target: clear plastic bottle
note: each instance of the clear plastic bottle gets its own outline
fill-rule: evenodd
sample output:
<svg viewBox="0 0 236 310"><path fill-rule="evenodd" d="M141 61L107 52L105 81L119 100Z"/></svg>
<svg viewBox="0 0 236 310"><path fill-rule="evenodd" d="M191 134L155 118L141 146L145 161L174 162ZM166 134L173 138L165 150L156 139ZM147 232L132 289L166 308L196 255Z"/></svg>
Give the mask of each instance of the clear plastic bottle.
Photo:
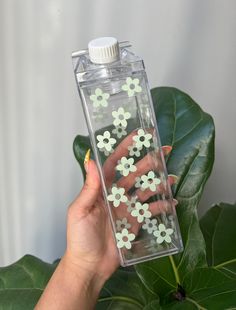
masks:
<svg viewBox="0 0 236 310"><path fill-rule="evenodd" d="M72 53L75 76L88 128L94 155L98 166L102 184L103 193L103 199L110 217L114 237L120 257L121 265L126 266L167 255L171 255L180 252L183 247L172 195L160 142L153 106L143 60L131 52L129 42L118 43L115 38L106 37L95 39L89 43L88 49Z"/></svg>

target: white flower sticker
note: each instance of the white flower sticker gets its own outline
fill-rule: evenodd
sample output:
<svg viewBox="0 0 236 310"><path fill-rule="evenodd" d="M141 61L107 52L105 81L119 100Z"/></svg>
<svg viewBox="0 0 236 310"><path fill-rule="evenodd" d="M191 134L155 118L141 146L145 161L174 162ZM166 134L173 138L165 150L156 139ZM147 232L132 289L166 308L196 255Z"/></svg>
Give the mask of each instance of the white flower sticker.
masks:
<svg viewBox="0 0 236 310"><path fill-rule="evenodd" d="M121 187L120 188L115 186L113 186L111 190L111 194L107 196L108 201L109 201L113 202L113 206L116 207L117 207L123 202L127 202L128 198L124 195L125 191L125 189Z"/></svg>
<svg viewBox="0 0 236 310"><path fill-rule="evenodd" d="M131 212L131 214L133 217L137 217L137 221L140 223L142 223L143 222L145 218L150 218L152 214L151 213L148 209L149 209L149 204L147 203L142 204L139 202L138 201L135 205L135 209Z"/></svg>
<svg viewBox="0 0 236 310"><path fill-rule="evenodd" d="M161 182L159 178L156 177L154 172L153 171L149 171L147 175L142 175L141 178L142 183L141 184L141 188L144 190L149 189L154 192L156 191L157 187Z"/></svg>
<svg viewBox="0 0 236 310"><path fill-rule="evenodd" d="M120 139L121 137L127 135L127 133L125 129L125 127L121 126L116 126L118 127L114 127L116 128L112 130L112 133L116 135L118 139L119 138Z"/></svg>
<svg viewBox="0 0 236 310"><path fill-rule="evenodd" d="M98 122L102 120L103 118L104 117L102 112L97 110L94 110L92 114L92 119Z"/></svg>
<svg viewBox="0 0 236 310"><path fill-rule="evenodd" d="M153 233L156 238L157 236L156 242L159 244L163 243L164 241L168 243L171 243L171 239L170 235L172 235L174 231L170 228L166 228L164 224L159 224L158 226L158 230L154 231L154 233Z"/></svg>
<svg viewBox="0 0 236 310"><path fill-rule="evenodd" d="M129 100L127 103L124 102L123 106L127 111L131 113L131 115L134 114L138 113L137 112L137 106L134 104L130 104Z"/></svg>
<svg viewBox="0 0 236 310"><path fill-rule="evenodd" d="M174 217L173 214L171 214L167 216L167 218L170 222L171 223L175 222L174 221Z"/></svg>
<svg viewBox="0 0 236 310"><path fill-rule="evenodd" d="M139 188L143 191L146 190L142 187L143 181L142 182L141 177L136 177L135 180L136 184L135 182L135 187L138 188Z"/></svg>
<svg viewBox="0 0 236 310"><path fill-rule="evenodd" d="M131 158L122 157L119 163L116 167L116 170L120 171L120 173L124 176L129 176L127 175L131 172L135 172L137 169L135 165L133 165L134 161L134 160L135 159Z"/></svg>
<svg viewBox="0 0 236 310"><path fill-rule="evenodd" d="M155 148L154 142L151 142L150 144L150 148L156 149Z"/></svg>
<svg viewBox="0 0 236 310"><path fill-rule="evenodd" d="M110 151L108 151L104 148L103 148L99 150L105 154L105 156L109 156L110 154L114 152L114 151L113 147Z"/></svg>
<svg viewBox="0 0 236 310"><path fill-rule="evenodd" d="M125 228L127 229L131 228L131 224L129 223L128 222L127 218L124 218L120 220L116 220L116 225L117 231L120 231Z"/></svg>
<svg viewBox="0 0 236 310"><path fill-rule="evenodd" d="M122 90L126 91L128 93L128 97L130 97L134 96L135 93L140 93L142 90L141 86L139 84L139 79L137 78L132 79L131 77L127 77L126 82L126 84L122 85Z"/></svg>
<svg viewBox="0 0 236 310"><path fill-rule="evenodd" d="M150 251L156 251L157 250L157 246L158 246L155 240L151 239L149 244L148 247Z"/></svg>
<svg viewBox="0 0 236 310"><path fill-rule="evenodd" d="M131 196L131 199L126 202L127 207L128 206L127 210L130 214L135 208L135 205L137 201L137 199L134 195L132 198Z"/></svg>
<svg viewBox="0 0 236 310"><path fill-rule="evenodd" d="M107 101L110 96L108 93L103 93L103 92L100 88L96 88L95 90L95 94L93 94L90 96L90 100L93 102L93 106L96 108L100 106L105 107L109 106L108 105L108 101Z"/></svg>
<svg viewBox="0 0 236 310"><path fill-rule="evenodd" d="M92 118L94 122L98 123L102 123L103 122L104 124L104 118L105 120L108 116L108 112L105 110L101 110L101 108L100 108L93 110L91 117Z"/></svg>
<svg viewBox="0 0 236 310"><path fill-rule="evenodd" d="M151 234L156 230L157 230L157 219L152 219L146 218L143 225L142 226L142 227L145 231L146 229L148 233Z"/></svg>
<svg viewBox="0 0 236 310"><path fill-rule="evenodd" d="M135 146L142 149L143 146L148 147L150 147L150 140L152 139L152 135L150 133L146 133L145 135L145 131L143 129L139 129L137 133L137 135L133 136L133 139L135 143Z"/></svg>
<svg viewBox="0 0 236 310"><path fill-rule="evenodd" d="M98 148L101 150L105 149L107 152L111 152L112 148L112 146L116 143L116 139L112 138L111 137L110 133L109 131L105 131L103 135L97 135L97 139L99 142L97 144Z"/></svg>
<svg viewBox="0 0 236 310"><path fill-rule="evenodd" d="M125 111L123 107L119 107L117 111L113 111L112 113L112 117L113 115L114 120L113 122L114 126L119 126L119 125L126 128L127 126L127 120L130 119L131 115L130 113Z"/></svg>
<svg viewBox="0 0 236 310"><path fill-rule="evenodd" d="M142 148L138 147L135 145L130 145L129 147L128 145L129 154L130 156L134 156L138 157L140 156L140 152Z"/></svg>
<svg viewBox="0 0 236 310"><path fill-rule="evenodd" d="M118 248L122 248L124 247L128 249L131 249L131 240L132 242L135 238L135 234L131 233L130 234L126 228L120 232L116 233L117 245Z"/></svg>

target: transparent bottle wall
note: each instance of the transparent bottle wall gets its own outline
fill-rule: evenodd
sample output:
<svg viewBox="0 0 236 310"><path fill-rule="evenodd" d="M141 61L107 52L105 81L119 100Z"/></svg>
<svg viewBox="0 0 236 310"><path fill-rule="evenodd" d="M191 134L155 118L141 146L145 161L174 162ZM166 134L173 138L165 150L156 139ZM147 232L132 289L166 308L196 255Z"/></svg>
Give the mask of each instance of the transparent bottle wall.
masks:
<svg viewBox="0 0 236 310"><path fill-rule="evenodd" d="M164 160L160 145L155 118L150 101L150 95L145 70L116 77L89 81L79 84L80 91L95 156L99 167L103 185L104 198L110 214L114 235L121 259L121 264L125 266L157 257L177 253L183 248L170 188L167 179L167 174Z"/></svg>

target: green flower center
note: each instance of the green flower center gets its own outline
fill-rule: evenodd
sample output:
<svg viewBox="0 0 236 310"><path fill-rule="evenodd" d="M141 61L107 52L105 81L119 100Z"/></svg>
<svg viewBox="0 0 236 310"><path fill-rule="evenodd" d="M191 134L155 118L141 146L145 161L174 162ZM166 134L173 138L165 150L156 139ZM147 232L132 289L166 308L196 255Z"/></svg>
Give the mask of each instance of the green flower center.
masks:
<svg viewBox="0 0 236 310"><path fill-rule="evenodd" d="M143 136L142 136L138 139L142 142L144 142L145 141L145 137Z"/></svg>
<svg viewBox="0 0 236 310"><path fill-rule="evenodd" d="M135 84L131 83L133 84L129 84L131 85L129 86L131 90L135 89Z"/></svg>
<svg viewBox="0 0 236 310"><path fill-rule="evenodd" d="M106 144L109 143L109 139L108 138L104 138L103 142Z"/></svg>
<svg viewBox="0 0 236 310"><path fill-rule="evenodd" d="M124 166L125 169L129 169L130 168L130 164L126 163Z"/></svg>
<svg viewBox="0 0 236 310"><path fill-rule="evenodd" d="M148 226L150 228L152 228L153 225L151 224L153 223L149 223Z"/></svg>
<svg viewBox="0 0 236 310"><path fill-rule="evenodd" d="M124 119L124 115L120 114L119 117L120 120L123 120Z"/></svg>
<svg viewBox="0 0 236 310"><path fill-rule="evenodd" d="M148 180L147 180L149 184L153 183L153 179L152 178L148 178Z"/></svg>
<svg viewBox="0 0 236 310"><path fill-rule="evenodd" d="M159 234L163 237L165 237L166 236L166 232L164 231L163 231Z"/></svg>
<svg viewBox="0 0 236 310"><path fill-rule="evenodd" d="M98 101L101 101L103 98L100 94L97 98Z"/></svg>

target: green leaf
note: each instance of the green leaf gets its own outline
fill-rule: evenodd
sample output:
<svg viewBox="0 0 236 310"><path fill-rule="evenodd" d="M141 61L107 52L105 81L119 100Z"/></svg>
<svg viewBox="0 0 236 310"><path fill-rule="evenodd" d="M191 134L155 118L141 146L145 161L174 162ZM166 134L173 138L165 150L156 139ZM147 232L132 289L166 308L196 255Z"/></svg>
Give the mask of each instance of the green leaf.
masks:
<svg viewBox="0 0 236 310"><path fill-rule="evenodd" d="M201 228L205 239L206 245L207 260L210 266L215 266L215 268L236 279L236 244L235 240L236 232L236 227L235 223L236 215L236 204L232 205L230 204L222 203L211 208L202 218L200 222Z"/></svg>
<svg viewBox="0 0 236 310"><path fill-rule="evenodd" d="M157 300L158 296L146 290L143 284L140 280L135 271L130 271L119 268L113 275L106 283L101 292L96 308L97 310L112 309L112 310L125 309L135 310L142 309L153 300Z"/></svg>
<svg viewBox="0 0 236 310"><path fill-rule="evenodd" d="M159 299L158 299L156 300L155 300L150 303L143 308L143 310L160 310L162 309L159 302Z"/></svg>
<svg viewBox="0 0 236 310"><path fill-rule="evenodd" d="M194 309L205 310L212 309L216 310L229 309L235 309L236 303L236 280L231 278L219 271L214 268L196 268L193 272L189 273L184 279L183 284L185 288L185 296L182 301L175 301L169 296L165 299L161 309L167 310L169 309L174 310L181 309L187 309L191 310Z"/></svg>
<svg viewBox="0 0 236 310"><path fill-rule="evenodd" d="M203 233L206 243L206 250L208 262L212 267L208 268L197 268L193 271L185 276L182 284L185 290L186 298L183 302L171 301L170 295L166 298L162 309L212 309L216 310L227 309L236 309L236 246L234 241L236 234L235 217L236 219L236 205L222 203L211 208L202 218L200 222Z"/></svg>
<svg viewBox="0 0 236 310"><path fill-rule="evenodd" d="M200 309L212 309L217 310L228 309L236 306L236 281L219 271L214 268L197 268L191 274L187 275L184 281L183 285L187 288L186 292L188 300L198 305Z"/></svg>
<svg viewBox="0 0 236 310"><path fill-rule="evenodd" d="M84 180L85 178L85 174L86 174L84 166L84 161L87 150L90 149L92 150L91 144L89 138L81 135L77 135L75 139L73 144L73 148L74 154L79 164L83 174ZM92 151L91 153L91 157L93 157Z"/></svg>
<svg viewBox="0 0 236 310"><path fill-rule="evenodd" d="M204 309L199 307L194 301L184 300L180 302L178 302L176 301L171 303L168 305L163 306L161 309L164 310L204 310Z"/></svg>
<svg viewBox="0 0 236 310"><path fill-rule="evenodd" d="M197 207L205 184L211 172L214 160L214 124L212 118L206 113L186 94L174 88L156 88L151 91L161 139L163 145L173 145L173 150L167 161L167 168L169 172L175 174L179 177L179 181L173 192L179 203L177 210L178 217L184 244L184 251L180 254L171 257L167 257L137 265L136 269L140 277L148 288L154 292L158 292L161 296L170 292L177 287L178 281L181 285L185 274L192 272L195 268L206 266L205 247L205 243L199 225L197 213Z"/></svg>
<svg viewBox="0 0 236 310"><path fill-rule="evenodd" d="M41 295L43 291L42 289L35 289L26 288L28 289L21 288L23 289L8 289L0 290L0 309L3 310L29 310L34 309L35 306Z"/></svg>
<svg viewBox="0 0 236 310"><path fill-rule="evenodd" d="M169 295L165 300L164 304L160 305L158 297L147 291L135 273L123 270L118 270L109 280L104 287L99 298L96 308L98 310L112 309L113 310L121 310L125 309L130 310L136 310L140 309L147 310L168 310L181 309L191 310L202 309L200 310L208 309L221 310L235 307L236 303L236 281L218 271L213 268L196 268L193 272L187 275L183 280L183 284L186 289L186 298L182 301L174 301Z"/></svg>
<svg viewBox="0 0 236 310"><path fill-rule="evenodd" d="M37 258L30 255L26 255L15 263L9 266L0 268L0 309L5 309L3 310L12 309L22 310L29 309L33 309L43 291L55 268L56 264L48 264L44 262Z"/></svg>

